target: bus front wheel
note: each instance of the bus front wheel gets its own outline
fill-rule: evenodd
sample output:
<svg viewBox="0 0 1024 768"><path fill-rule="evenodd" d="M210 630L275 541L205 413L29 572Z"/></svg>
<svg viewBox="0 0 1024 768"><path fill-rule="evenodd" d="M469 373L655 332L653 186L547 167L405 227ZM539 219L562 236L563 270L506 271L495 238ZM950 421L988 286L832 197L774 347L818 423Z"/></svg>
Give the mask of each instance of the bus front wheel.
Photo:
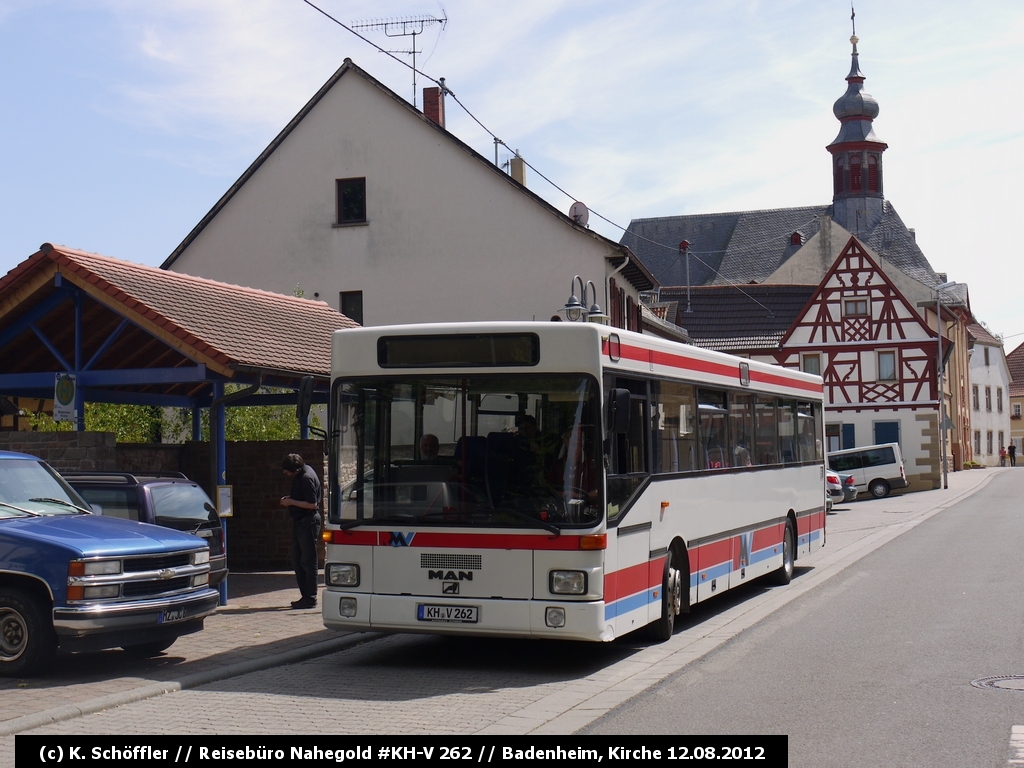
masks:
<svg viewBox="0 0 1024 768"><path fill-rule="evenodd" d="M661 608L661 617L649 625L648 629L651 639L658 642L663 642L668 640L672 637L675 626L675 618L682 610L682 599L683 577L675 562L675 557L671 548L666 555L663 576Z"/></svg>

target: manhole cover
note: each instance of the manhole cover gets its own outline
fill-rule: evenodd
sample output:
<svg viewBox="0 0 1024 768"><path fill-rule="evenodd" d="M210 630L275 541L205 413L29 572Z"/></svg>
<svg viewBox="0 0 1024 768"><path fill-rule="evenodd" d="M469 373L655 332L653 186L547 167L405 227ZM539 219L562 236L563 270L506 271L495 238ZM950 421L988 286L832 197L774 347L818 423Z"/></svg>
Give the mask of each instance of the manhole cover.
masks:
<svg viewBox="0 0 1024 768"><path fill-rule="evenodd" d="M998 689L1020 691L1024 691L1024 675L1004 675L1000 676L991 676L978 679L971 682L972 686L985 689Z"/></svg>

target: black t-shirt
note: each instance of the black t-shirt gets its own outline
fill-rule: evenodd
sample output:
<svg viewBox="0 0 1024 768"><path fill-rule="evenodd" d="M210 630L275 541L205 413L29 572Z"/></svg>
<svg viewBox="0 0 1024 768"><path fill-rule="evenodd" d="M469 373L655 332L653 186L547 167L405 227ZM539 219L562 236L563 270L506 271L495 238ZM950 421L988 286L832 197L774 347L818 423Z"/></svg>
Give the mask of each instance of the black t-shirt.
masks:
<svg viewBox="0 0 1024 768"><path fill-rule="evenodd" d="M318 511L321 494L321 485L318 477L309 465L304 465L303 470L294 476L289 498L311 503L317 505L317 509L306 509L293 506L288 507L294 519L299 519L305 516L313 514Z"/></svg>

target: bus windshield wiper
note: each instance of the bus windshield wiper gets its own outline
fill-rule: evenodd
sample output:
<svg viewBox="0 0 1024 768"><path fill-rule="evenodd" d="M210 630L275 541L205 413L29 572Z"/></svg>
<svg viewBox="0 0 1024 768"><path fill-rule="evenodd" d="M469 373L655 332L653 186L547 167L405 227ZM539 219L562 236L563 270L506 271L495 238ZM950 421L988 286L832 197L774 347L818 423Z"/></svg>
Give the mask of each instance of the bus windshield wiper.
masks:
<svg viewBox="0 0 1024 768"><path fill-rule="evenodd" d="M530 523L535 527L540 527L545 529L557 536L560 536L562 532L560 528L554 524L540 519L522 511L506 507L496 507L493 511L508 513Z"/></svg>
<svg viewBox="0 0 1024 768"><path fill-rule="evenodd" d="M70 502L56 498L46 497L38 497L36 498L30 498L29 501L36 502L40 502L53 503L72 508L84 514L92 514L92 512Z"/></svg>
<svg viewBox="0 0 1024 768"><path fill-rule="evenodd" d="M44 516L40 513L36 512L5 502L0 501L0 505L8 508L13 509L26 515L35 517Z"/></svg>

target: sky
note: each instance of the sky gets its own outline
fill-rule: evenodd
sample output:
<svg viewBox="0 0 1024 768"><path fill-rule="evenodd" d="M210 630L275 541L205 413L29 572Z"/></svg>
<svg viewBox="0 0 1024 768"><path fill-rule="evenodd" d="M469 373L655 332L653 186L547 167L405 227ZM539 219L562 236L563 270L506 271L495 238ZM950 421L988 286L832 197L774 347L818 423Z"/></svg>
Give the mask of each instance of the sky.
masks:
<svg viewBox="0 0 1024 768"><path fill-rule="evenodd" d="M591 208L590 227L617 242L632 218L826 204L832 200L829 144L839 131L831 106L845 91L850 61L849 0L590 0L519 0L505 4L467 0L312 0L344 24L408 18L447 18L446 25L428 24L416 39L418 68L445 83L474 116L447 102L447 129L485 156L494 158L494 143L477 120L568 194L563 194L528 169L527 186L565 212L575 199ZM347 56L407 100L413 97L412 72L299 0L0 0L0 276L50 242L158 266ZM936 270L968 286L973 314L1005 339L1007 352L1024 342L1024 254L1013 225L1024 210L1024 2L993 0L969 5L951 0L857 0L856 23L865 88L881 105L874 132L890 146L884 155L885 192ZM409 50L412 40L361 30L372 41L390 50ZM501 146L499 163L511 154Z"/></svg>

